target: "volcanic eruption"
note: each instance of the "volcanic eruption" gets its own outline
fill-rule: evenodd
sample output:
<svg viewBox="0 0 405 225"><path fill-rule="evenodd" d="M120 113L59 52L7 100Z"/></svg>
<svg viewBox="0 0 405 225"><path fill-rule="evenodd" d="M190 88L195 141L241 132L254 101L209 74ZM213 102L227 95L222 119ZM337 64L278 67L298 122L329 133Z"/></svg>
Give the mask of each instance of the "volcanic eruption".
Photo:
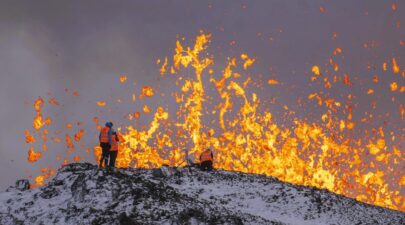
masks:
<svg viewBox="0 0 405 225"><path fill-rule="evenodd" d="M186 165L185 157L187 153L196 159L203 149L212 148L216 154L214 168L219 169L272 176L289 183L326 189L367 203L398 210L405 211L403 160L401 148L396 139L403 139L401 130L389 130L384 126L373 127L371 121L376 115L369 111L359 112L358 102L362 95L374 95L378 85L384 77L375 75L368 81L361 81L345 70L344 49L339 47L333 49L328 60L307 67L307 71L301 71L307 78L307 85L312 91L298 100L294 106L284 104L274 96L263 95L263 89L270 89L281 84L288 93L289 84L283 82L282 77L265 80L250 70L261 60L250 53L241 53L224 57L210 54L210 43L216 36L201 30L193 41L181 37L176 41L173 54L157 61L161 84L175 82L177 89L166 93L155 87L140 84L132 90L131 102L138 102L150 98L161 98L163 103L171 101L176 104L149 105L142 102L143 107L128 114L118 129L125 141L120 144L117 162L118 168L160 168L163 164L178 168ZM32 128L25 131L26 141L30 146L28 153L28 161L33 164L47 152L48 127L56 123L51 117L42 113L43 107L60 107L57 99L40 97L34 103L35 113ZM76 149L85 147L80 144L84 133L94 133L101 128L98 117L94 116L94 130L84 130L78 121L74 135L54 130L53 142L66 145L68 155ZM381 72L390 70L397 80L382 88L390 90L396 95L402 95L405 89L398 84L405 76L405 71L401 70L395 57L381 64ZM54 173L54 168L46 168L35 178L36 186L42 186ZM403 104L392 95L392 104L398 105L400 113L389 115L399 121L403 121L404 111ZM98 107L108 109L111 100L104 99L93 103ZM147 126L138 126L137 122L140 117L148 116L152 118ZM124 85L131 79L125 75L117 75L118 85ZM100 146L93 146L94 162L98 162L101 152ZM300 110L307 112L312 110L308 117L301 117ZM354 88L363 90L358 94L350 93ZM74 161L80 161L80 155L74 155ZM131 104L121 102L119 98L115 104ZM73 126L69 124L64 128L70 130ZM69 163L66 158L61 165ZM335 90L342 90L338 96ZM373 108L377 105L373 100Z"/></svg>

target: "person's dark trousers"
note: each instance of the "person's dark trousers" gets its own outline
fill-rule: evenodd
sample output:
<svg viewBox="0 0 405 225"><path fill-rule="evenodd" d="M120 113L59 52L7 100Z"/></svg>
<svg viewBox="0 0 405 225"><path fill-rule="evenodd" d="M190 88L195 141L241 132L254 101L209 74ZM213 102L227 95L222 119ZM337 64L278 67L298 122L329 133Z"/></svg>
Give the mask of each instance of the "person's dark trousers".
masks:
<svg viewBox="0 0 405 225"><path fill-rule="evenodd" d="M202 168L199 168L203 171L211 171L213 167L211 166L213 165L212 161L205 161L201 163L200 167Z"/></svg>
<svg viewBox="0 0 405 225"><path fill-rule="evenodd" d="M108 164L108 159L111 146L109 143L100 143L100 147L102 148L102 155L100 159L99 166L100 168L103 167L103 160L104 162L104 166L107 166Z"/></svg>
<svg viewBox="0 0 405 225"><path fill-rule="evenodd" d="M117 153L119 152L115 151L110 151L110 155L108 156L110 156L109 167L115 167L116 157L117 159Z"/></svg>

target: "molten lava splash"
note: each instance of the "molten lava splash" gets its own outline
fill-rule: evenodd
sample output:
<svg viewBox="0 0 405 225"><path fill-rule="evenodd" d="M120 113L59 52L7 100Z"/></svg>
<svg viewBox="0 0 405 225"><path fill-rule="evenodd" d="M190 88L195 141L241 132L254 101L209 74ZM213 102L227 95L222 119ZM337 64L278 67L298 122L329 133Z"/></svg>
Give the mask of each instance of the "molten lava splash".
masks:
<svg viewBox="0 0 405 225"><path fill-rule="evenodd" d="M97 105L100 107L105 107L106 106L106 102L104 101L97 101Z"/></svg>
<svg viewBox="0 0 405 225"><path fill-rule="evenodd" d="M75 147L72 142L72 141L71 137L67 134L65 136L66 143L66 147L71 150L73 150Z"/></svg>
<svg viewBox="0 0 405 225"><path fill-rule="evenodd" d="M393 172L392 165L398 167L405 162L400 148L389 143L383 127L374 128L361 139L355 139L353 133L358 128L360 121L354 121L353 112L356 108L355 95L346 94L341 102L325 91L336 85L340 85L351 88L357 80L345 72L341 76L335 75L345 67L336 63L343 53L342 48L336 48L327 64L330 68L320 67L315 65L308 69L314 74L309 81L321 83L324 90L314 90L306 98L317 107L325 107L325 112L312 120L298 119L288 105L282 105L287 114L280 121L276 113L262 109L267 106L262 101L259 94L250 89L254 79L250 77L244 77L245 72L256 63L255 59L244 53L237 57L229 57L220 75L214 72L214 57L206 52L212 35L202 33L197 36L195 44L189 47L178 41L172 59L166 57L160 69L160 74L170 73L176 75L178 91L172 93L177 104L177 113L169 115L169 110L162 107L153 108L143 103L143 112L153 117L149 125L139 129L136 124L118 128L120 142L117 160L117 167L155 168L165 164L173 166L184 166L186 154L195 160L205 148L213 148L215 155L214 167L221 169L268 175L290 183L324 188L368 203L405 211L405 197L399 192L405 183L405 177L402 170ZM154 97L156 92L151 86L143 86L139 99L146 97ZM127 119L133 122L140 118L141 112L129 113ZM34 161L41 156L31 148L29 152L29 161ZM101 158L101 148L95 145L94 152L96 163ZM83 128L73 136L76 142L81 141L84 133ZM75 149L70 136L66 133L66 145L71 150ZM392 82L387 89L398 92L400 88L397 82ZM400 69L396 59L392 58L393 73L398 73ZM35 143L35 138L26 131L26 143ZM283 85L277 79L268 79L267 85ZM39 98L35 105L38 117L43 102ZM98 117L94 117L93 121L99 131L101 127ZM374 95L374 89L366 88L364 94ZM96 103L101 107L107 106L105 101ZM378 83L379 78L375 75L371 82ZM404 109L400 104L401 117L403 121ZM367 122L372 116L367 114L363 121ZM329 78L327 70L335 74ZM81 157L75 156L73 161L79 161ZM386 71L387 63L383 63L383 70ZM192 72L194 76L184 76ZM135 102L135 94L131 100Z"/></svg>
<svg viewBox="0 0 405 225"><path fill-rule="evenodd" d="M324 105L330 110L321 117L325 124L312 124L293 118L293 126L286 128L275 123L271 112L259 112L260 100L256 93L246 92L246 84L237 80L241 75L236 58L229 59L220 79L210 78L222 101L216 105L218 119L221 130L215 135L215 128L203 123L202 117L209 106L205 92L207 84L203 84L203 73L214 62L211 56L204 54L205 58L200 56L207 48L211 36L203 33L197 37L194 47L185 47L177 40L171 73L180 74L182 69L193 69L195 75L194 79L180 77L179 82L181 92L174 94L179 105L178 120L170 121L165 125L171 134L176 129L178 135L174 140L172 135L156 134L156 143L153 147L147 143L168 116L161 107L156 113L148 131L139 131L130 126L123 135L125 140L122 144L117 160L120 167L136 166L149 168L161 166L163 164L184 165L185 152L181 150L187 145L181 142L181 137L186 137L193 143L188 153L196 159L203 149L210 147L216 151L215 166L222 169L270 175L291 183L325 188L340 194L344 194L365 202L397 209L404 210L404 197L389 188L384 172L368 166L362 159L367 151L376 158L374 164L404 159L398 150L396 155L388 152L383 136L367 143L363 140L353 141L342 132L346 129L353 130L356 124L352 121L352 106L348 105L343 108L347 111L347 120L338 119L334 114L341 107L341 103L317 93L312 94L309 99L316 98L319 105ZM247 69L256 61L243 53L240 58L243 70ZM343 83L349 86L353 85L347 73L343 77ZM313 66L312 71L317 77L322 75L319 66ZM341 48L336 48L333 55L342 54ZM340 68L333 61L332 65L335 72ZM268 80L269 85L277 84L277 80ZM349 94L348 104L352 98ZM210 130L206 134L203 130ZM239 109L234 106L240 105Z"/></svg>
<svg viewBox="0 0 405 225"><path fill-rule="evenodd" d="M34 106L34 107L36 111L37 116L35 117L33 121L33 125L36 130L39 130L43 125L44 127L45 122L43 121L43 117L41 111L41 109L44 104L44 100L40 97L35 101Z"/></svg>
<svg viewBox="0 0 405 225"><path fill-rule="evenodd" d="M34 182L35 180L35 185L32 187L39 186L43 186L45 181L53 176L54 176L55 172L52 168L46 168L46 167L41 169L41 175L36 176Z"/></svg>
<svg viewBox="0 0 405 225"><path fill-rule="evenodd" d="M39 133L42 128L46 125L48 125L48 126L52 124L52 120L49 116L44 120L41 110L45 103L43 99L44 98L39 97L34 103L34 107L36 112L36 115L33 121L33 126L35 130L35 132L38 132L42 141L42 150L45 151L47 150L47 146L46 143L47 139L48 131L47 129L43 129L41 133ZM41 152L37 152L35 151L33 146L31 146L28 152L28 160L30 163L35 162L42 156ZM28 130L25 131L26 143L32 143L30 144L36 143L36 139L34 137ZM58 105L59 103L54 99L52 98L49 100L50 104Z"/></svg>
<svg viewBox="0 0 405 225"><path fill-rule="evenodd" d="M159 127L162 120L168 120L168 114L163 108L159 107L156 112L148 130L144 131L139 131L135 129L131 126L127 127L127 132L123 133L119 135L120 143L121 141L117 159L117 167L132 167L136 161L138 167L147 168L158 167L164 164L164 160L153 147L148 144L148 141L152 139L154 134ZM101 155L101 149L97 145L94 149L97 161Z"/></svg>
<svg viewBox="0 0 405 225"><path fill-rule="evenodd" d="M33 135L32 136L29 130L26 130L25 133L26 139L26 143L35 143L36 141L36 140Z"/></svg>
<svg viewBox="0 0 405 225"><path fill-rule="evenodd" d="M31 163L36 162L41 156L42 155L41 152L35 152L35 151L34 147L30 147L28 153L28 161Z"/></svg>
<svg viewBox="0 0 405 225"><path fill-rule="evenodd" d="M275 85L279 83L277 80L271 79L269 81L268 79L268 84L271 85Z"/></svg>
<svg viewBox="0 0 405 225"><path fill-rule="evenodd" d="M74 138L76 142L80 142L80 141L82 138L84 134L84 129L80 129L74 136Z"/></svg>
<svg viewBox="0 0 405 225"><path fill-rule="evenodd" d="M40 175L39 175L35 178L35 182L37 186L43 186L44 184L44 180L45 180L44 176Z"/></svg>
<svg viewBox="0 0 405 225"><path fill-rule="evenodd" d="M119 79L121 83L125 83L127 80L127 76L123 75L121 75Z"/></svg>

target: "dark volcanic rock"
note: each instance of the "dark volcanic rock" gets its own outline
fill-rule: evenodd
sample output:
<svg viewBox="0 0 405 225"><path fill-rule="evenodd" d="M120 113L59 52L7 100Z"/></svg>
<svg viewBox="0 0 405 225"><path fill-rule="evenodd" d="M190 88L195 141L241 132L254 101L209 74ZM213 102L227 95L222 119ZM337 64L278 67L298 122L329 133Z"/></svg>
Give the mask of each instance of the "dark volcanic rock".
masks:
<svg viewBox="0 0 405 225"><path fill-rule="evenodd" d="M0 224L188 224L349 224L405 224L404 213L368 205L322 190L286 184L270 177L223 171L214 171L210 173L201 172L195 169L180 169L166 168L162 171L158 170L128 169L100 169L88 163L66 165L61 168L51 182L43 187L22 192L14 188L0 194Z"/></svg>
<svg viewBox="0 0 405 225"><path fill-rule="evenodd" d="M25 191L30 189L30 185L29 181L25 179L20 179L22 180L17 180L15 186L12 186L7 189L7 191L12 191L14 189L21 191Z"/></svg>
<svg viewBox="0 0 405 225"><path fill-rule="evenodd" d="M29 190L30 188L30 184L28 180L24 179L22 180L17 180L16 183L16 189L17 189L21 191Z"/></svg>

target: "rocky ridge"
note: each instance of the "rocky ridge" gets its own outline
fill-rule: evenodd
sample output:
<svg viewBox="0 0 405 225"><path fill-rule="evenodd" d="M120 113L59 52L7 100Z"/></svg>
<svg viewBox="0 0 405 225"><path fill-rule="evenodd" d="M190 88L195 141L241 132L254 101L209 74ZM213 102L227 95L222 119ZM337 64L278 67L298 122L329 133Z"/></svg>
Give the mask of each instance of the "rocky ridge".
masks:
<svg viewBox="0 0 405 225"><path fill-rule="evenodd" d="M365 204L327 191L284 183L272 177L224 171L203 172L193 168L166 168L152 170L140 169L101 169L88 163L68 164L60 169L55 177L43 187L26 190L26 183L19 181L17 185L0 194L0 224L189 224L301 224L332 224L336 225L369 224L405 224L405 213Z"/></svg>

